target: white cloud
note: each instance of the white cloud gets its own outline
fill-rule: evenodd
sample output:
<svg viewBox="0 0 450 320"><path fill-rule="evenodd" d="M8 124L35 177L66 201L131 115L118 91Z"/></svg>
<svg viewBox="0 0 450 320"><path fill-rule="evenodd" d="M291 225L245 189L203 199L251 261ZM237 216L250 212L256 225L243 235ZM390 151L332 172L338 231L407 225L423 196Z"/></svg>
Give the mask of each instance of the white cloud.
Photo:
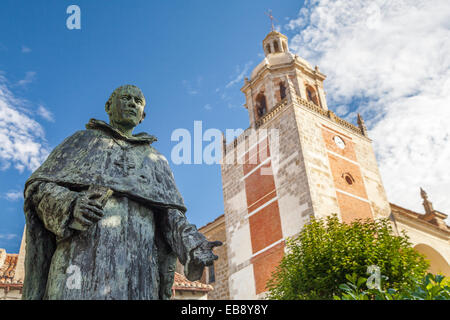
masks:
<svg viewBox="0 0 450 320"><path fill-rule="evenodd" d="M349 111L349 107L346 105L340 105L336 107L336 111L337 115L341 116L345 116Z"/></svg>
<svg viewBox="0 0 450 320"><path fill-rule="evenodd" d="M209 111L210 110L212 110L212 106L210 104L206 104L204 107L205 109Z"/></svg>
<svg viewBox="0 0 450 320"><path fill-rule="evenodd" d="M419 186L424 187L437 210L450 213L450 171L448 165L450 158L450 52L450 2L446 0L398 0L394 1L380 0L315 0L308 1L297 17L284 27L297 33L291 40L290 49L319 67L328 77L325 84L330 106L337 106L348 105L358 100L360 104L356 111L362 113L370 130L369 134L373 141L385 187L390 201L409 208L423 212L419 195Z"/></svg>
<svg viewBox="0 0 450 320"><path fill-rule="evenodd" d="M11 240L19 237L17 236L19 235L13 234L0 234L0 239L5 240Z"/></svg>
<svg viewBox="0 0 450 320"><path fill-rule="evenodd" d="M23 46L22 45L21 52L24 53L30 53L32 51L29 47Z"/></svg>
<svg viewBox="0 0 450 320"><path fill-rule="evenodd" d="M182 83L183 85L186 89L188 94L191 95L196 95L198 94L198 90L194 89L190 83L189 81L185 80L183 80Z"/></svg>
<svg viewBox="0 0 450 320"><path fill-rule="evenodd" d="M227 105L227 106L229 109L238 108L242 107L242 105L228 102Z"/></svg>
<svg viewBox="0 0 450 320"><path fill-rule="evenodd" d="M52 113L42 105L39 105L37 112L39 116L40 116L48 121L53 122L54 122L54 117Z"/></svg>
<svg viewBox="0 0 450 320"><path fill-rule="evenodd" d="M6 193L4 197L5 198L10 201L16 201L23 198L23 192L21 191L10 191Z"/></svg>
<svg viewBox="0 0 450 320"><path fill-rule="evenodd" d="M29 116L30 112L25 106L27 102L14 96L8 88L6 79L0 74L0 170L6 170L12 166L21 172L25 169L34 170L38 167L47 156L49 151L46 145L44 130L40 124Z"/></svg>
<svg viewBox="0 0 450 320"><path fill-rule="evenodd" d="M248 72L250 67L253 63L252 61L248 61L241 70L241 67L239 66L236 67L236 74L232 80L228 82L225 88L228 88L242 81L243 80L245 75L247 75Z"/></svg>
<svg viewBox="0 0 450 320"><path fill-rule="evenodd" d="M201 86L202 85L203 77L201 76L197 76L196 80L192 81L184 80L182 81L182 85L184 86L186 90L189 95L193 96L198 94Z"/></svg>

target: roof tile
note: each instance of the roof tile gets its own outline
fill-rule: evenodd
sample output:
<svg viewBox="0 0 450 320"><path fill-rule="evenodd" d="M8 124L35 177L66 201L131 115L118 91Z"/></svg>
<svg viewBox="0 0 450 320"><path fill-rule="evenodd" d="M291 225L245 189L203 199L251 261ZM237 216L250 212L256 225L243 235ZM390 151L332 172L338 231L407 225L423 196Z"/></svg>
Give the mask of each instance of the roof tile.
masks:
<svg viewBox="0 0 450 320"><path fill-rule="evenodd" d="M198 281L190 281L183 275L179 273L175 272L174 279L173 287L171 287L175 290L180 290L201 291L209 291L213 290L213 286L206 284L204 284Z"/></svg>
<svg viewBox="0 0 450 320"><path fill-rule="evenodd" d="M6 254L6 257L3 264L0 268L0 283L12 283L14 277L18 259L18 254Z"/></svg>

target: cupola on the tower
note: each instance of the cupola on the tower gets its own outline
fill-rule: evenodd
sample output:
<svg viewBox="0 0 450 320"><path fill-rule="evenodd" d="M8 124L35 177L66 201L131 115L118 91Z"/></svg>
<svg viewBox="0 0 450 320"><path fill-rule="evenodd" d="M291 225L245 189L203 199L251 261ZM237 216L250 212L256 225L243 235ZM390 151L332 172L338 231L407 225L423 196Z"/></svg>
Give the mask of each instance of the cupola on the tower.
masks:
<svg viewBox="0 0 450 320"><path fill-rule="evenodd" d="M284 52L289 52L288 47L288 38L284 35L276 31L271 31L266 37L263 41L263 46L265 54L266 57L270 54L274 54Z"/></svg>
<svg viewBox="0 0 450 320"><path fill-rule="evenodd" d="M289 51L288 38L278 31L272 30L265 38L262 43L265 57L253 70L251 74L250 79L246 78L245 83L241 90L246 96L246 102L245 106L249 112L250 123L252 127L258 127L265 115L269 113L278 105L285 102L294 102L294 104L299 98L324 110L328 110L322 83L325 79L325 75L321 73L317 67L313 67L305 60Z"/></svg>

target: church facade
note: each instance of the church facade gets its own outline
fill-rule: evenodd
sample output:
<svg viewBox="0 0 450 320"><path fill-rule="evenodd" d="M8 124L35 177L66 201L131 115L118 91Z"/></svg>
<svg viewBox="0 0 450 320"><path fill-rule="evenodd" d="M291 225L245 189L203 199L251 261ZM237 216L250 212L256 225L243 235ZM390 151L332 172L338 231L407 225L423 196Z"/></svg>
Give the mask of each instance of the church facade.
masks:
<svg viewBox="0 0 450 320"><path fill-rule="evenodd" d="M328 109L323 83L326 77L317 66L313 67L305 60L289 51L287 36L272 30L263 41L265 59L254 69L241 90L245 94L250 126L241 135L232 141L223 141L223 149L221 167L223 185L225 232L227 256L219 258L215 265L227 265L226 285L229 299L258 299L264 296L267 281L284 254L286 239L298 234L311 217L320 218L336 213L343 222L350 222L355 219L366 219L391 218L396 232L405 230L418 251L438 262L432 263L432 270L449 274L450 248L450 229L443 220L448 216L433 209L429 200L424 198L425 216L389 203L380 174L373 147L362 117L358 115L357 126L345 121ZM223 288L225 284L215 282L214 288Z"/></svg>

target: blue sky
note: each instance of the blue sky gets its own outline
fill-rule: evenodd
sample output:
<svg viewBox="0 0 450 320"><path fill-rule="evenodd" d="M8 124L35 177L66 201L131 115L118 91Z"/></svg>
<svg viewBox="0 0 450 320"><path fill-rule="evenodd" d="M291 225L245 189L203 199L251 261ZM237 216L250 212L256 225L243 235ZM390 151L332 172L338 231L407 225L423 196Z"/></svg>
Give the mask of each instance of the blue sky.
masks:
<svg viewBox="0 0 450 320"><path fill-rule="evenodd" d="M45 132L39 137L33 137L33 129L29 129L30 139L48 150L52 149L66 137L83 128L90 117L107 120L103 105L114 88L129 83L139 86L147 98L147 118L134 132L146 131L157 136L159 140L154 146L170 160L171 149L177 143L170 140L171 132L178 128L185 128L192 132L195 120L203 121L203 129L248 128L248 118L243 94L239 90L244 81L238 75L259 63L262 51L261 41L270 30L270 21L264 13L270 8L279 20L295 17L300 9L299 1L135 1L55 1L15 1L3 0L0 5L0 72L11 95L21 100L16 107L27 115L27 121L35 121ZM171 165L179 188L185 200L190 221L200 227L223 213L223 200L219 165ZM0 176L0 248L6 248L7 252L18 252L24 222L23 199L18 196L31 172L25 161L2 158ZM81 8L81 30L67 30L66 25L66 8L73 3Z"/></svg>
<svg viewBox="0 0 450 320"><path fill-rule="evenodd" d="M450 173L448 166L450 155L450 91L450 2L446 0L351 0L345 1L311 0L304 1L285 0L217 1L77 0L73 1L55 0L28 1L22 0L2 0L0 6L0 208L0 247L10 252L18 252L24 224L22 191L24 183L35 167L42 162L46 154L68 136L81 129L90 118L107 120L103 105L114 88L129 83L141 87L147 99L147 118L136 130L156 135L160 139L154 146L170 160L171 149L177 144L169 139L175 129L184 128L193 133L194 121L202 121L203 129L247 128L249 123L243 94L239 91L244 79L263 58L262 41L270 29L270 21L265 13L270 8L277 19L276 28L289 37L290 50L320 68L327 78L324 84L329 108L345 119L355 123L356 112L361 113L366 121L389 202L423 213L418 187L423 187L438 211L450 213ZM200 227L223 213L222 185L219 165L172 165L175 177L188 209L188 219ZM71 3L81 7L81 30L68 30L66 9Z"/></svg>

